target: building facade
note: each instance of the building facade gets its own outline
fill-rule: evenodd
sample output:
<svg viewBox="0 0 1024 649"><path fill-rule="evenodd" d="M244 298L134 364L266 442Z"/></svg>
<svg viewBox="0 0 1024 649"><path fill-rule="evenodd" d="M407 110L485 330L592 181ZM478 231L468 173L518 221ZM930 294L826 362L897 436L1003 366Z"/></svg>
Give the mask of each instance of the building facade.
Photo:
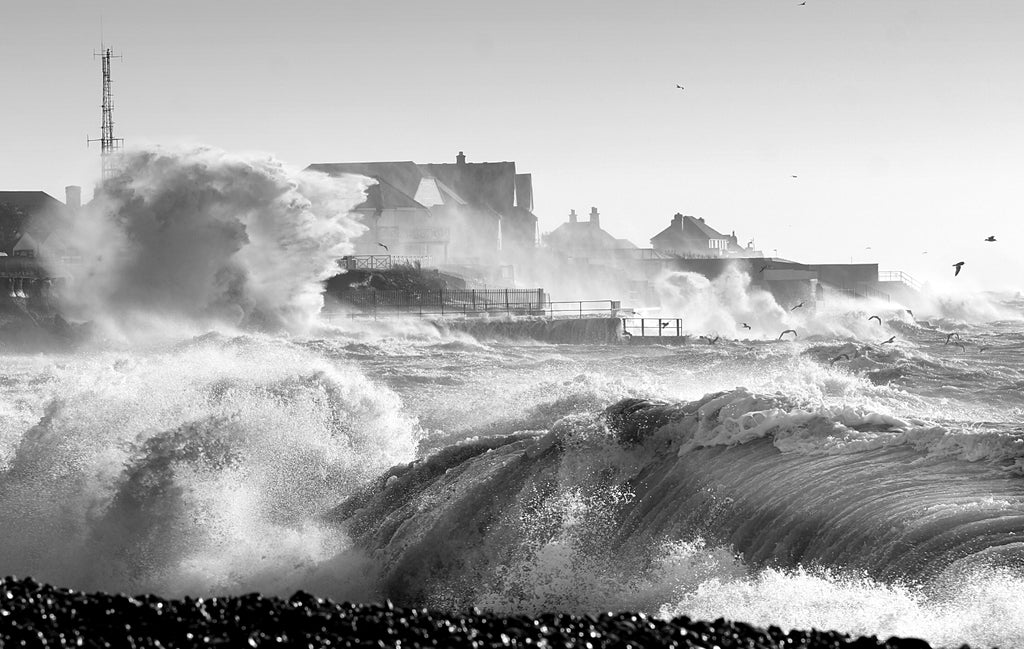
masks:
<svg viewBox="0 0 1024 649"><path fill-rule="evenodd" d="M367 200L355 209L369 230L354 242L357 255L388 253L401 256L428 257L437 264L482 264L510 258L536 247L537 218L533 213L532 175L516 173L515 162L469 163L460 151L454 163L420 164L413 162L324 163L310 165L308 169L333 175L352 174L366 176L376 181L367 191Z"/></svg>
<svg viewBox="0 0 1024 649"><path fill-rule="evenodd" d="M718 257L730 254L755 253L751 245L744 249L739 246L735 233L725 235L706 224L703 217L695 217L676 213L668 227L650 239L653 249L659 252L687 257Z"/></svg>

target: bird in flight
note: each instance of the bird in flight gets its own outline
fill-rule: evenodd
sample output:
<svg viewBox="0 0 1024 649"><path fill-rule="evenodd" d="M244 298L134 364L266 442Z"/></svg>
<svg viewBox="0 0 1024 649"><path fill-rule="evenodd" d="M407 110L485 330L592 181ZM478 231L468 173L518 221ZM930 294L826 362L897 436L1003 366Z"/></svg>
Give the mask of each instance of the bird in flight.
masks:
<svg viewBox="0 0 1024 649"><path fill-rule="evenodd" d="M752 327L748 324L744 322L741 323L741 326L748 330L752 329L750 328Z"/></svg>
<svg viewBox="0 0 1024 649"><path fill-rule="evenodd" d="M881 344L895 343L894 342L896 338L896 337L895 335L893 336L887 340L882 342Z"/></svg>
<svg viewBox="0 0 1024 649"><path fill-rule="evenodd" d="M378 246L382 247L383 248L388 251L389 251L389 247L383 243L378 242Z"/></svg>
<svg viewBox="0 0 1024 649"><path fill-rule="evenodd" d="M798 178L798 176L796 175L791 175L791 177L795 179L796 178Z"/></svg>
<svg viewBox="0 0 1024 649"><path fill-rule="evenodd" d="M797 338L797 333L795 330L791 329L787 329L782 332L779 337L780 341L786 333L793 333L795 338L796 336Z"/></svg>
<svg viewBox="0 0 1024 649"><path fill-rule="evenodd" d="M880 316L874 315L868 318L869 321L873 319L878 320L878 323L881 324Z"/></svg>
<svg viewBox="0 0 1024 649"><path fill-rule="evenodd" d="M833 365L841 359L850 360L850 358L848 354L844 353L840 354L834 358L830 360L830 366Z"/></svg>
<svg viewBox="0 0 1024 649"><path fill-rule="evenodd" d="M678 84L676 84L676 87L681 90L684 90L684 87Z"/></svg>
<svg viewBox="0 0 1024 649"><path fill-rule="evenodd" d="M955 276L957 276L961 270L962 266L966 263L962 261L961 261L951 265L956 268L954 275Z"/></svg>
<svg viewBox="0 0 1024 649"><path fill-rule="evenodd" d="M663 329L672 323L669 321L659 321L660 325L660 328Z"/></svg>
<svg viewBox="0 0 1024 649"><path fill-rule="evenodd" d="M994 242L996 241L996 237L994 236L989 236L983 241L990 242Z"/></svg>
<svg viewBox="0 0 1024 649"><path fill-rule="evenodd" d="M794 309L800 308L804 306L804 302L802 301L790 309L792 310L790 311L796 310Z"/></svg>
<svg viewBox="0 0 1024 649"><path fill-rule="evenodd" d="M959 342L961 336L957 333L955 332L947 334L947 338L945 343L946 345L950 344L951 340L951 339L955 337Z"/></svg>
<svg viewBox="0 0 1024 649"><path fill-rule="evenodd" d="M759 273L763 273L765 270L769 268L769 266L768 264L764 264L759 271Z"/></svg>
<svg viewBox="0 0 1024 649"><path fill-rule="evenodd" d="M805 0L805 1L798 4L798 6L805 6L807 4Z"/></svg>

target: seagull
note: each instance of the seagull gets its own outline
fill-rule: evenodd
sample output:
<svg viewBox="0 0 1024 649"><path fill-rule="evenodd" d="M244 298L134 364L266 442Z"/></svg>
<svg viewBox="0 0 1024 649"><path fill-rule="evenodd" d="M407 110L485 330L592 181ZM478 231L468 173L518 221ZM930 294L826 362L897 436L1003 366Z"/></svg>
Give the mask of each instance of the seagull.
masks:
<svg viewBox="0 0 1024 649"><path fill-rule="evenodd" d="M950 344L951 339L955 337L959 342L960 338L960 337L958 333L955 332L947 334L947 338L945 343L946 345Z"/></svg>
<svg viewBox="0 0 1024 649"><path fill-rule="evenodd" d="M798 176L796 175L791 175L791 177L795 179L796 178L798 178Z"/></svg>
<svg viewBox="0 0 1024 649"><path fill-rule="evenodd" d="M994 236L990 236L985 239L984 240L984 241L989 242L994 242L996 241L996 237Z"/></svg>
<svg viewBox="0 0 1024 649"><path fill-rule="evenodd" d="M660 328L663 329L668 326L672 322L670 321L659 321L660 324Z"/></svg>
<svg viewBox="0 0 1024 649"><path fill-rule="evenodd" d="M912 310L908 309L904 310L913 318L915 317Z"/></svg>
<svg viewBox="0 0 1024 649"><path fill-rule="evenodd" d="M882 342L881 344L895 343L894 342L896 338L896 337L895 335L893 336L887 340Z"/></svg>
<svg viewBox="0 0 1024 649"><path fill-rule="evenodd" d="M798 6L805 6L806 4L806 0L805 1L798 4Z"/></svg>
<svg viewBox="0 0 1024 649"><path fill-rule="evenodd" d="M768 264L764 264L761 268L759 272L759 273L763 273L765 270L769 268L769 266Z"/></svg>
<svg viewBox="0 0 1024 649"><path fill-rule="evenodd" d="M676 84L676 87L681 90L684 90L684 87L678 84Z"/></svg>
<svg viewBox="0 0 1024 649"><path fill-rule="evenodd" d="M748 324L744 322L740 323L743 328L750 330L751 328L752 327Z"/></svg>
<svg viewBox="0 0 1024 649"><path fill-rule="evenodd" d="M830 365L833 365L838 361L842 359L849 361L850 359L849 355L845 353L841 354L830 360Z"/></svg>
<svg viewBox="0 0 1024 649"><path fill-rule="evenodd" d="M791 311L796 310L794 309L800 308L804 306L804 302L802 300L800 303L791 308Z"/></svg>
<svg viewBox="0 0 1024 649"><path fill-rule="evenodd" d="M378 242L378 246L382 247L383 248L388 251L389 251L389 247L383 243Z"/></svg>
<svg viewBox="0 0 1024 649"><path fill-rule="evenodd" d="M966 263L962 261L961 261L951 265L954 266L956 270L955 271L954 276L957 276L961 270L962 266Z"/></svg>
<svg viewBox="0 0 1024 649"><path fill-rule="evenodd" d="M882 324L879 316L875 315L868 317L868 319L869 321L873 319L878 320L878 324Z"/></svg>
<svg viewBox="0 0 1024 649"><path fill-rule="evenodd" d="M714 344L718 341L720 336L716 335L714 339L712 339L709 337L703 337L707 340L708 344Z"/></svg>
<svg viewBox="0 0 1024 649"><path fill-rule="evenodd" d="M787 333L793 333L795 337L797 336L797 332L795 330L791 329L787 329L782 332L779 337L779 340L781 340L783 336Z"/></svg>

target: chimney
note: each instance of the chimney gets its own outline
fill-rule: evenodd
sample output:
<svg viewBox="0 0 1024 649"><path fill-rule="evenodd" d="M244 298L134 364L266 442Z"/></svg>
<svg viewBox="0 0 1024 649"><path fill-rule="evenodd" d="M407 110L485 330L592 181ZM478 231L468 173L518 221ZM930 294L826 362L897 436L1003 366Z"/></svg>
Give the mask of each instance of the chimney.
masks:
<svg viewBox="0 0 1024 649"><path fill-rule="evenodd" d="M578 219L574 209L570 209L569 219L569 223L573 223L574 224L578 222Z"/></svg>
<svg viewBox="0 0 1024 649"><path fill-rule="evenodd" d="M71 185L65 187L66 197L66 206L75 212L81 208L81 194L82 190L80 186Z"/></svg>
<svg viewBox="0 0 1024 649"><path fill-rule="evenodd" d="M680 213L676 213L673 217L672 221L671 226L677 229L682 229L682 223L683 215Z"/></svg>
<svg viewBox="0 0 1024 649"><path fill-rule="evenodd" d="M596 207L592 207L590 214L590 222L593 226L591 227L600 228L600 216L598 211Z"/></svg>
<svg viewBox="0 0 1024 649"><path fill-rule="evenodd" d="M459 151L458 155L456 157L456 164L460 165L464 165L466 162L466 158L463 152Z"/></svg>

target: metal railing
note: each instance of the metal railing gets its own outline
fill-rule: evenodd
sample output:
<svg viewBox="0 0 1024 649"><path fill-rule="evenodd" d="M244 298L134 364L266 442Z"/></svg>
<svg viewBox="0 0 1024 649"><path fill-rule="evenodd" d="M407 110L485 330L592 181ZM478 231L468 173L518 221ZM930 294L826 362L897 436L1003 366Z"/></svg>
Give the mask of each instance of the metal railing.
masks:
<svg viewBox="0 0 1024 649"><path fill-rule="evenodd" d="M611 300L573 301L546 301L542 303L516 302L510 298L506 303L465 302L459 303L439 302L433 303L423 302L400 304L379 304L371 308L358 308L350 311L338 310L321 313L323 318L330 320L341 318L358 318L363 317L382 318L408 316L423 317L491 317L495 316L516 317L541 317L549 319L578 319L595 317L617 317L621 309L620 302ZM495 293L500 291L487 291Z"/></svg>
<svg viewBox="0 0 1024 649"><path fill-rule="evenodd" d="M548 302L547 307L547 317L552 319L559 318L613 317L617 317L621 308L621 302L612 300L587 300L583 301L566 301Z"/></svg>
<svg viewBox="0 0 1024 649"><path fill-rule="evenodd" d="M682 337L682 318L660 318L626 317L622 318L623 326L623 333L631 337Z"/></svg>
<svg viewBox="0 0 1024 649"><path fill-rule="evenodd" d="M406 266L418 268L433 265L432 257L428 256L369 255L349 255L338 260L338 265L342 268L349 270L387 270L399 266Z"/></svg>
<svg viewBox="0 0 1024 649"><path fill-rule="evenodd" d="M910 275L902 271L879 271L878 276L879 281L894 282L901 282L914 289L920 291L921 289L921 284Z"/></svg>
<svg viewBox="0 0 1024 649"><path fill-rule="evenodd" d="M422 308L439 309L445 308L452 311L477 311L522 309L533 310L544 309L549 300L547 294L541 289L440 289L413 291L398 289L376 289L371 288L351 292L345 295L344 299L355 307L375 309L397 308L406 310Z"/></svg>

